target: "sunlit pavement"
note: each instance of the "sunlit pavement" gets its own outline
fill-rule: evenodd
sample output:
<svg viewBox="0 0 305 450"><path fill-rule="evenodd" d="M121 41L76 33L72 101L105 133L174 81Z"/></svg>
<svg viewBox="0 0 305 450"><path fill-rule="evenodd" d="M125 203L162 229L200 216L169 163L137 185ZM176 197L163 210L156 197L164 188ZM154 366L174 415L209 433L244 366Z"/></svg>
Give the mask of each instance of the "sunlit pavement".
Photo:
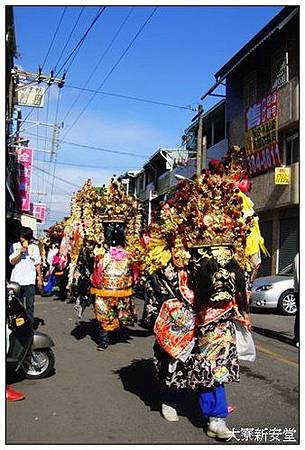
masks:
<svg viewBox="0 0 305 450"><path fill-rule="evenodd" d="M187 395L179 411L180 421L175 423L166 422L160 414L160 403L158 386L153 378L151 357L153 340L151 333L137 325L128 329L126 335L119 336L118 342L112 345L104 352L97 352L95 340L96 326L91 306L86 310L82 319L77 321L74 305L49 298L36 297L35 316L40 319L39 331L49 334L55 342L56 372L51 378L39 380L22 380L12 385L27 394L23 402L7 403L7 423L6 444L52 444L75 443L118 444L122 443L159 444L200 444L215 443L204 432L195 394ZM259 312L252 315L253 321L253 335L257 349L257 362L242 365L241 382L229 385L227 389L228 401L237 408L228 418L228 425L234 428L235 436L230 443L242 444L283 443L297 443L298 436L298 350L291 345L294 318ZM143 301L136 299L140 319Z"/></svg>

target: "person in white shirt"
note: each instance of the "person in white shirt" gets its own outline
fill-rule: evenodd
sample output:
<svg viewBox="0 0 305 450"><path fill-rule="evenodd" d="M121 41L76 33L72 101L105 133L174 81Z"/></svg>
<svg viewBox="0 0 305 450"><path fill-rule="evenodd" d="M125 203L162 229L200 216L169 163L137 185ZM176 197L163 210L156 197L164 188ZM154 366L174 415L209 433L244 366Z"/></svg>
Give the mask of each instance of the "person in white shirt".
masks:
<svg viewBox="0 0 305 450"><path fill-rule="evenodd" d="M19 242L14 243L11 247L10 251L9 260L14 267L11 274L11 282L17 282L21 287L21 296L23 303L25 300L25 305L29 319L33 325L34 319L34 304L36 280L36 272L37 274L39 290L43 288L43 280L41 274L41 267L40 269L41 259L40 252L38 246L32 242L33 238L33 231L27 227L23 227L20 234Z"/></svg>
<svg viewBox="0 0 305 450"><path fill-rule="evenodd" d="M53 260L55 256L59 253L58 245L53 243L48 252L47 258L47 262L49 266L49 274L53 273L54 269Z"/></svg>

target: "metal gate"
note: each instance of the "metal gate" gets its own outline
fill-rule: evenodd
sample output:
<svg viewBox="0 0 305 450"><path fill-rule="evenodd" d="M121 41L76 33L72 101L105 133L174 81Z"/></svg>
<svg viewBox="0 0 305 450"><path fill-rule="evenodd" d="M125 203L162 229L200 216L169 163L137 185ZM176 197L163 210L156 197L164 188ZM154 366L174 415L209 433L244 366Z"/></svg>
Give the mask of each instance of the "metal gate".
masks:
<svg viewBox="0 0 305 450"><path fill-rule="evenodd" d="M284 267L293 262L294 258L298 251L299 247L298 219L297 217L284 218L280 220L280 236L279 259L279 266L278 270L281 271Z"/></svg>

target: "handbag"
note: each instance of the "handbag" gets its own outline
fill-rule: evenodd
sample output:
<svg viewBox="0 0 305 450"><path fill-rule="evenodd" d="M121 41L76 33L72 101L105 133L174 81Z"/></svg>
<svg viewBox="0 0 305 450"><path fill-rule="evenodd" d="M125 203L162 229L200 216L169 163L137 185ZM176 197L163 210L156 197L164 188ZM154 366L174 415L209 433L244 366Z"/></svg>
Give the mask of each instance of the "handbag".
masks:
<svg viewBox="0 0 305 450"><path fill-rule="evenodd" d="M256 358L256 351L254 342L251 333L243 324L238 321L234 321L236 332L236 344L238 356L239 359L251 362L254 362Z"/></svg>
<svg viewBox="0 0 305 450"><path fill-rule="evenodd" d="M177 359L181 356L190 345L195 335L195 315L191 308L182 301L175 298L166 301L163 303L155 323L154 330L155 336L158 343L168 354Z"/></svg>

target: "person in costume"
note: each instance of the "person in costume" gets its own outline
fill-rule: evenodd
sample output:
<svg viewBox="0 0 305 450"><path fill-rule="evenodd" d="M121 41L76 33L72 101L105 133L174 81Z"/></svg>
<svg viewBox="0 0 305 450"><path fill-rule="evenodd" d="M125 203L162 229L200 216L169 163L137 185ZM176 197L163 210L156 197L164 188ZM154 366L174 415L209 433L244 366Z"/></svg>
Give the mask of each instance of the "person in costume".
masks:
<svg viewBox="0 0 305 450"><path fill-rule="evenodd" d="M133 291L132 289L133 279L132 267L130 255L124 248L125 244L124 229L124 223L116 222L108 222L104 224L105 244L105 254L96 255L94 271L91 277L91 294L95 295L94 311L99 324L99 339L98 350L105 350L109 344L109 332L116 330L122 326L132 325L136 322L137 318L132 297Z"/></svg>
<svg viewBox="0 0 305 450"><path fill-rule="evenodd" d="M119 181L112 179L110 185L96 199L94 206L94 219L93 224L96 240L93 250L94 259L93 272L90 277L91 283L90 293L93 298L95 316L99 324L99 338L97 350L105 350L109 344L109 333L136 322L137 318L132 297L133 293L133 285L137 279L138 273L134 249L140 234L142 215L142 210L135 198L126 194L124 186ZM86 230L84 239L86 243Z"/></svg>
<svg viewBox="0 0 305 450"><path fill-rule="evenodd" d="M227 383L239 381L239 363L236 345L235 321L250 329L246 275L252 255L249 249L249 237L256 226L254 214L246 216L240 189L236 185L233 178L223 168L225 161L217 171L214 166L192 182L186 181L180 182L174 198L169 200L161 209L160 215L151 232L145 258L146 270L151 276L151 309L156 340L154 347L154 361L157 377L163 389L162 415L169 421L178 421L176 407L180 392L187 389L195 389L198 393L200 407L207 426L207 434L212 437L229 440L233 435L225 423L229 411L224 387ZM263 242L259 232L258 245Z"/></svg>

